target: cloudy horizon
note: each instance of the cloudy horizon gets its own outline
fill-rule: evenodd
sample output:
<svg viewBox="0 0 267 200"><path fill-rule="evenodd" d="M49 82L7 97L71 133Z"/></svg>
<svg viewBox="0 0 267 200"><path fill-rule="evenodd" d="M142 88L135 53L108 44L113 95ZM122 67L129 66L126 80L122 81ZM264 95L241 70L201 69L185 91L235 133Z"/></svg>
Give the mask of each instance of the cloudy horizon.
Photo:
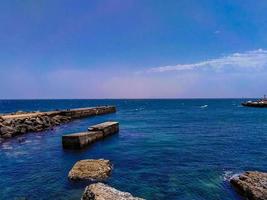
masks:
<svg viewBox="0 0 267 200"><path fill-rule="evenodd" d="M267 41L265 36L267 32L266 11L267 3L261 0L256 4L251 0L245 1L217 1L207 0L200 3L196 0L186 1L187 0L165 2L161 1L117 0L91 1L82 1L78 4L68 1L64 4L60 1L40 1L26 0L25 2L17 1L13 3L6 1L0 2L0 27L0 67L1 73L0 90L0 99L67 99L126 98L250 98L263 96L267 91L264 87L267 75Z"/></svg>

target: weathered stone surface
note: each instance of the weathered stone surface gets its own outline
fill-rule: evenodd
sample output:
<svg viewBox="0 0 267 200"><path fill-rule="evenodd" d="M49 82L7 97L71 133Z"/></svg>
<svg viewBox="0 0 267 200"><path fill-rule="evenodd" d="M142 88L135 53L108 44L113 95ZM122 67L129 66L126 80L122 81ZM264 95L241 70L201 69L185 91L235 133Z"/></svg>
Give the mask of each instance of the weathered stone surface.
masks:
<svg viewBox="0 0 267 200"><path fill-rule="evenodd" d="M119 131L119 123L117 122L110 121L106 122L92 126L87 129L90 131L102 131L104 135L105 136L115 133Z"/></svg>
<svg viewBox="0 0 267 200"><path fill-rule="evenodd" d="M101 159L95 160L91 159L87 159L85 160L81 160L76 163L71 170L68 175L69 179L74 180L89 180L93 181L100 180L104 180L108 178L111 173L112 169L112 165L110 161L108 160Z"/></svg>
<svg viewBox="0 0 267 200"><path fill-rule="evenodd" d="M94 131L88 132L89 131L85 132L77 133L65 135L62 136L62 142L63 148L70 149L80 149L85 147L99 139L103 138L103 134L101 131L95 132L97 131L92 132Z"/></svg>
<svg viewBox="0 0 267 200"><path fill-rule="evenodd" d="M62 137L62 142L63 148L70 149L80 149L85 147L98 140L106 137L119 131L119 124L118 122L114 122L108 121L110 122L106 122L96 125L90 127L87 132L76 133L64 135Z"/></svg>
<svg viewBox="0 0 267 200"><path fill-rule="evenodd" d="M109 186L102 183L95 183L97 184L92 184L86 187L82 197L81 200L144 200L144 199L136 197L133 197L130 193L126 192L123 192Z"/></svg>
<svg viewBox="0 0 267 200"><path fill-rule="evenodd" d="M230 182L237 190L240 194L249 200L267 200L267 173L260 172L254 171L249 171L244 173L237 176L232 177L230 181Z"/></svg>

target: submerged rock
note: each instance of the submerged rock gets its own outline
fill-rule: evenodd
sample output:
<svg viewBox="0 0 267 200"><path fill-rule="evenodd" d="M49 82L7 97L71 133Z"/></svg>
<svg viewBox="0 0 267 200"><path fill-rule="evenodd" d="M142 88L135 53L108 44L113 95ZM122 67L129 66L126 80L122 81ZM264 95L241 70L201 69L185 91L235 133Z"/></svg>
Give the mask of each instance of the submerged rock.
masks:
<svg viewBox="0 0 267 200"><path fill-rule="evenodd" d="M74 180L89 180L93 181L98 180L104 180L108 178L112 170L112 166L110 161L101 159L97 160L87 159L88 160L83 160L79 161L75 164L71 170L68 175L69 179Z"/></svg>
<svg viewBox="0 0 267 200"><path fill-rule="evenodd" d="M230 179L230 183L235 187L240 194L249 200L267 200L267 173L260 172L254 171L248 171L244 173L237 176L235 176Z"/></svg>
<svg viewBox="0 0 267 200"><path fill-rule="evenodd" d="M102 183L95 183L97 184L92 184L86 187L82 197L81 200L144 200L144 199L136 197L133 197L130 193L126 192L123 192L109 186Z"/></svg>

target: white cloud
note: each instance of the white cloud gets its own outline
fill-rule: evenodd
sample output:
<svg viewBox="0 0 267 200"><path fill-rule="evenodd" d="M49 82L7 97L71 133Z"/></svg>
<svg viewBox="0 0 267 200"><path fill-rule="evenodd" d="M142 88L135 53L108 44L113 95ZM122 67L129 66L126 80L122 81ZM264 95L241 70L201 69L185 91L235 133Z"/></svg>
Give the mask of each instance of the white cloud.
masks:
<svg viewBox="0 0 267 200"><path fill-rule="evenodd" d="M264 69L267 65L267 50L259 49L257 50L249 51L242 53L236 53L218 58L189 64L181 64L166 66L157 67L149 69L148 72L160 72L177 71L181 71L204 70L221 71L230 70L236 71L249 70L256 70L258 71Z"/></svg>

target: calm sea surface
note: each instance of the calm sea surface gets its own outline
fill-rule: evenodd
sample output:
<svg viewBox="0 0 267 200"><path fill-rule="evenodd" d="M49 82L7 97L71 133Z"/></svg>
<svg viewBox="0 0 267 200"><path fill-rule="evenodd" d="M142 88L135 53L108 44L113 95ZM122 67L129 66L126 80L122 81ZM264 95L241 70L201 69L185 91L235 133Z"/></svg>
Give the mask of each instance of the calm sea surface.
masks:
<svg viewBox="0 0 267 200"><path fill-rule="evenodd" d="M267 170L267 109L240 107L241 99L221 99L214 100L203 99L199 100L25 100L0 100L0 112L5 113L19 110L28 111L38 110L45 111L50 110L93 106L100 105L117 105L118 113L77 120L59 127L53 130L37 133L30 133L10 140L0 145L0 199L21 199L38 200L42 199L69 200L80 199L83 191L88 182L77 183L71 182L67 179L68 172L77 160L92 158L101 158L110 159L114 165L113 173L106 183L123 191L128 191L137 196L152 200L163 199L176 200L221 200L240 199L229 185L228 179L231 175L248 170ZM109 120L115 120L120 122L120 133L97 143L82 151L63 151L61 144L61 135L68 133L83 131L90 125L103 122ZM17 140L22 137L26 137L25 141L20 144Z"/></svg>

